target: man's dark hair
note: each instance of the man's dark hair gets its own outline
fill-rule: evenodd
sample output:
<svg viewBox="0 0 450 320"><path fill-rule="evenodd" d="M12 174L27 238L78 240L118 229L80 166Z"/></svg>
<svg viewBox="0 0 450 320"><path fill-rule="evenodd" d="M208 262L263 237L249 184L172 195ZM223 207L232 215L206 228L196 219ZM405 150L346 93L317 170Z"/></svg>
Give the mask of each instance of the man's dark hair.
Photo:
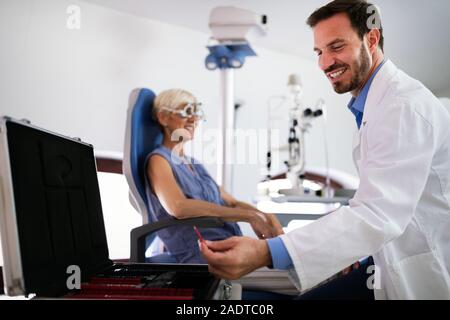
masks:
<svg viewBox="0 0 450 320"><path fill-rule="evenodd" d="M379 46L383 52L384 50L384 44L383 29L381 25L381 21L379 11L374 5L364 0L335 0L318 9L308 18L307 23L312 29L320 22L340 13L345 13L349 18L352 26L362 40L367 33L370 32L371 28L369 28L372 19L377 19L378 26L374 27L380 30L380 37Z"/></svg>

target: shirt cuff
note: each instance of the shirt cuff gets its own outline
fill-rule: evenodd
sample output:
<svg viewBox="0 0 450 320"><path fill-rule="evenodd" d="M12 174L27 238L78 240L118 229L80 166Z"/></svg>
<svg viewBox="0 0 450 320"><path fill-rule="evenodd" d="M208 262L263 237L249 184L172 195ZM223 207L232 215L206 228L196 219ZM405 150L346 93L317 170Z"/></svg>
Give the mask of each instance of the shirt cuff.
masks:
<svg viewBox="0 0 450 320"><path fill-rule="evenodd" d="M268 239L267 242L271 256L272 260L272 264L274 269L284 270L288 270L293 268L293 263L291 258L281 238L277 237L276 238Z"/></svg>

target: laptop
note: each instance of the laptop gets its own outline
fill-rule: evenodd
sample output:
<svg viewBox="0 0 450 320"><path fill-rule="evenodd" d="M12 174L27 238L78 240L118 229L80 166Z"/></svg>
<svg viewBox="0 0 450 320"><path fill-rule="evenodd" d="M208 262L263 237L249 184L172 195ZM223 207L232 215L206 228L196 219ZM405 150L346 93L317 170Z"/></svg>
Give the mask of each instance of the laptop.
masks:
<svg viewBox="0 0 450 320"><path fill-rule="evenodd" d="M110 260L102 211L93 146L78 139L66 137L32 125L27 121L20 121L7 117L1 117L0 125L0 230L4 264L3 269L4 293L10 296L30 296L75 299L118 299L145 300L164 299L175 300L212 299L218 289L220 280L210 274L206 265L116 263Z"/></svg>

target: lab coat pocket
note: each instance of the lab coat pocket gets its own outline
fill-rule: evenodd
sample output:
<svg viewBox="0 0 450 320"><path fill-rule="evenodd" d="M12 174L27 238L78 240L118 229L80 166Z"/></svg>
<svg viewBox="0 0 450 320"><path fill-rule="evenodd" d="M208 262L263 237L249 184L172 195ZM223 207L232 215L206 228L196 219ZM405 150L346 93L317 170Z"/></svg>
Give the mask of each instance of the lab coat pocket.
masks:
<svg viewBox="0 0 450 320"><path fill-rule="evenodd" d="M446 270L433 252L428 252L406 258L390 266L388 270L397 294L397 298L401 300L423 300L450 299L450 292L448 275Z"/></svg>

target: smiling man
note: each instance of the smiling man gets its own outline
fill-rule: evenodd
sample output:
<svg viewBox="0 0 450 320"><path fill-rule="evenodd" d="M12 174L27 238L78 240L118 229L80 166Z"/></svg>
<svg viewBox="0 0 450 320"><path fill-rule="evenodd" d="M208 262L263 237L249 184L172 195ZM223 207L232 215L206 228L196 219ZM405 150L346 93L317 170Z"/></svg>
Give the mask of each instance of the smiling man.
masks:
<svg viewBox="0 0 450 320"><path fill-rule="evenodd" d="M368 78L373 74L377 67L381 65L384 58L382 29L371 29L366 34L367 13L360 12L356 12L353 23L349 18L347 13L339 12L329 18L330 11L322 9L308 19L308 23L314 30L315 45L314 50L317 54L319 58L319 66L324 72L332 84L335 91L340 94L351 92L354 97L358 96L364 84L368 83ZM348 30L355 31L349 34ZM325 24L323 20L327 20Z"/></svg>
<svg viewBox="0 0 450 320"><path fill-rule="evenodd" d="M302 291L313 288L355 262L373 256L376 281L371 282L363 267L307 293L314 298L369 298L374 296L378 299L450 299L450 245L448 233L450 229L450 117L446 109L427 88L398 69L383 53L383 32L379 15L374 6L362 0L336 0L317 10L309 17L308 22L314 33L314 47L320 67L338 94L352 93L348 107L354 115L359 131L355 134L353 155L360 177L360 185L349 205L307 226L273 239L261 240L234 237L225 241L201 243L201 251L209 264L210 272L227 279L236 279L260 267L269 266L290 271L293 279Z"/></svg>

